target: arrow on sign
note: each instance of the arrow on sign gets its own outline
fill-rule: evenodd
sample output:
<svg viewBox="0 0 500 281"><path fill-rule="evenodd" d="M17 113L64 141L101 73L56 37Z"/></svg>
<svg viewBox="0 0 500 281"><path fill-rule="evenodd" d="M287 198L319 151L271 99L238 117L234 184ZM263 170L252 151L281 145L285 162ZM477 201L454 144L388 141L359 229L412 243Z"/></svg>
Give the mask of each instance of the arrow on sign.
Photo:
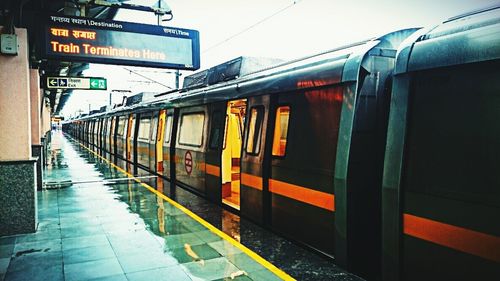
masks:
<svg viewBox="0 0 500 281"><path fill-rule="evenodd" d="M52 86L57 86L57 79L49 79L49 85Z"/></svg>
<svg viewBox="0 0 500 281"><path fill-rule="evenodd" d="M106 79L102 78L90 78L90 89L105 90L106 88Z"/></svg>

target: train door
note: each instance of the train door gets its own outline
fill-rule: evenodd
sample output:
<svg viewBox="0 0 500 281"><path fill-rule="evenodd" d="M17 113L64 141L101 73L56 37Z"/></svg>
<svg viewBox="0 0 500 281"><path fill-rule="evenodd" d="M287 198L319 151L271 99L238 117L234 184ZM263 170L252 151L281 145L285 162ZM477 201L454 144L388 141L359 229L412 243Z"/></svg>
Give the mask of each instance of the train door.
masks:
<svg viewBox="0 0 500 281"><path fill-rule="evenodd" d="M225 126L225 131L222 149L221 160L222 195L222 203L238 210L240 210L240 183L241 161L241 152L243 136L243 130L245 122L247 101L246 99L241 99L239 100L228 101L226 109Z"/></svg>
<svg viewBox="0 0 500 281"><path fill-rule="evenodd" d="M126 155L125 159L133 163L133 155L132 148L133 136L135 129L135 118L134 114L130 114L128 119L129 119L128 123L129 125L127 129L126 140Z"/></svg>
<svg viewBox="0 0 500 281"><path fill-rule="evenodd" d="M106 134L106 149L110 156L111 152L111 148L112 144L111 139L111 133L113 128L112 121L113 117L111 115L109 118L108 116L107 122L108 122Z"/></svg>
<svg viewBox="0 0 500 281"><path fill-rule="evenodd" d="M222 195L221 184L221 162L222 142L224 134L224 127L227 102L219 102L211 105L209 110L210 122L209 128L210 132L205 161L207 197L214 202L221 202Z"/></svg>
<svg viewBox="0 0 500 281"><path fill-rule="evenodd" d="M91 147L93 136L92 138L93 128L93 121L91 120L88 121L87 139L87 140L89 148Z"/></svg>
<svg viewBox="0 0 500 281"><path fill-rule="evenodd" d="M142 169L147 169L149 165L149 143L151 123L151 113L141 113L138 118L138 126L139 126L136 137L136 150L137 156L136 154L137 165L141 166Z"/></svg>
<svg viewBox="0 0 500 281"><path fill-rule="evenodd" d="M164 135L164 131L166 116L166 110L164 109L160 111L158 117L157 133L156 138L155 146L156 156L155 168L159 175L163 174L163 149Z"/></svg>
<svg viewBox="0 0 500 281"><path fill-rule="evenodd" d="M94 120L90 120L89 123L90 123L89 128L89 147L92 148L93 148L94 140Z"/></svg>
<svg viewBox="0 0 500 281"><path fill-rule="evenodd" d="M207 195L206 180L206 170L205 155L207 146L206 143L208 139L208 106L197 106L193 107L185 108L179 110L179 119L177 123L178 130L175 151L177 164L175 167L175 179L177 184L182 186L195 192L203 195Z"/></svg>
<svg viewBox="0 0 500 281"><path fill-rule="evenodd" d="M241 203L241 214L246 217L254 221L261 223L265 222L264 216L266 208L264 202L264 190L267 190L264 186L266 175L265 177L264 161L267 126L269 117L270 96L257 96L248 98L248 110L247 115L246 130L241 162L241 173L240 177L241 181L240 189Z"/></svg>
<svg viewBox="0 0 500 281"><path fill-rule="evenodd" d="M127 159L127 146L128 134L130 125L129 121L129 116L127 115L123 115L121 116L120 117L120 123L122 119L124 124L124 125L123 129L121 133L121 143L122 147L121 148L121 152L120 156L125 160Z"/></svg>
<svg viewBox="0 0 500 281"><path fill-rule="evenodd" d="M97 124L98 124L97 120L93 120L92 123L92 148L95 152L96 151L97 141L97 136L96 138L97 132Z"/></svg>
<svg viewBox="0 0 500 281"><path fill-rule="evenodd" d="M124 114L123 119L126 119L125 124L125 129L123 133L123 159L131 161L130 160L130 132L131 134L133 124L131 123L135 120L132 118L132 114L127 115L129 116L125 115Z"/></svg>
<svg viewBox="0 0 500 281"><path fill-rule="evenodd" d="M274 127L271 133L272 137L268 142L270 146L270 171L268 183L271 211L271 225L274 230L321 251L329 255L333 255L335 242L334 229L335 216L334 187L334 168L342 102L342 87L324 87L298 92L282 93L277 98L276 104L270 109L270 124Z"/></svg>
<svg viewBox="0 0 500 281"><path fill-rule="evenodd" d="M116 128L117 126L116 133L116 149L115 156L121 158L125 157L125 143L124 145L125 138L124 136L126 132L126 128L128 119L127 119L126 115L116 116L117 121L115 122L117 123Z"/></svg>
<svg viewBox="0 0 500 281"><path fill-rule="evenodd" d="M175 146L177 127L174 125L177 124L178 114L175 109L167 109L163 137L163 146L162 150L163 154L162 158L163 166L163 171L162 175L169 179L171 186L175 186Z"/></svg>
<svg viewBox="0 0 500 281"><path fill-rule="evenodd" d="M86 133L87 123L86 121L82 121L82 126L81 137L80 141L84 143L86 142Z"/></svg>
<svg viewBox="0 0 500 281"><path fill-rule="evenodd" d="M100 130L100 119L96 119L95 121L94 130L94 140L95 152L98 152L99 148L99 143L100 133L99 128Z"/></svg>
<svg viewBox="0 0 500 281"><path fill-rule="evenodd" d="M131 113L128 117L127 137L126 138L125 143L126 141L126 150L127 154L125 158L128 172L134 174L134 168L133 164L134 162L134 158L133 160L134 153L133 148L134 150L133 142L134 142L135 122L135 115Z"/></svg>
<svg viewBox="0 0 500 281"><path fill-rule="evenodd" d="M87 121L83 121L82 128L82 138L81 140L85 145L87 141L87 129L88 123Z"/></svg>
<svg viewBox="0 0 500 281"><path fill-rule="evenodd" d="M84 144L88 146L90 140L89 139L89 131L90 127L89 129L90 121L88 120L85 121L84 130Z"/></svg>
<svg viewBox="0 0 500 281"><path fill-rule="evenodd" d="M155 111L153 114L151 121L151 129L150 136L148 144L149 144L149 170L152 172L156 172L156 140L158 129L158 122L159 112Z"/></svg>
<svg viewBox="0 0 500 281"><path fill-rule="evenodd" d="M102 118L99 118L97 122L98 122L97 137L97 152L100 156L101 153L102 141L102 132L103 128L102 123Z"/></svg>
<svg viewBox="0 0 500 281"><path fill-rule="evenodd" d="M105 130L105 119L104 117L100 119L100 128L99 132L100 144L99 146L101 156L102 155L104 148Z"/></svg>
<svg viewBox="0 0 500 281"><path fill-rule="evenodd" d="M87 133L88 137L88 146L90 149L93 142L93 120L89 120L88 123L88 129Z"/></svg>
<svg viewBox="0 0 500 281"><path fill-rule="evenodd" d="M76 136L75 134L76 139L80 140L81 134L81 121L76 121Z"/></svg>
<svg viewBox="0 0 500 281"><path fill-rule="evenodd" d="M97 119L96 119L92 121L92 146L93 150L96 151L97 143L97 131L98 123Z"/></svg>
<svg viewBox="0 0 500 281"><path fill-rule="evenodd" d="M91 137L90 139L91 122L92 121L88 120L86 121L85 132L85 144L90 147Z"/></svg>
<svg viewBox="0 0 500 281"><path fill-rule="evenodd" d="M101 118L99 118L98 121L97 139L97 145L99 155L101 153L102 141L102 125L103 119Z"/></svg>
<svg viewBox="0 0 500 281"><path fill-rule="evenodd" d="M131 129L131 133L129 142L130 144L130 160L132 164L133 170L133 174L137 174L137 140L138 132L139 128L140 116L139 114L133 114L133 121L134 125Z"/></svg>
<svg viewBox="0 0 500 281"><path fill-rule="evenodd" d="M83 121L82 128L82 139L81 139L84 144L87 144L88 140L88 123L90 122L86 121Z"/></svg>
<svg viewBox="0 0 500 281"><path fill-rule="evenodd" d="M102 127L102 134L101 147L102 155L105 155L105 151L107 150L107 140L108 122L108 118L103 118L102 121L103 126Z"/></svg>
<svg viewBox="0 0 500 281"><path fill-rule="evenodd" d="M116 146L115 135L116 129L117 117L115 116L111 118L111 122L110 139L110 160L112 157L111 155L116 153Z"/></svg>
<svg viewBox="0 0 500 281"><path fill-rule="evenodd" d="M98 152L99 144L99 125L100 121L99 119L95 119L94 132L94 140L95 152Z"/></svg>
<svg viewBox="0 0 500 281"><path fill-rule="evenodd" d="M90 148L91 140L91 122L92 124L91 120L89 120L87 121L86 132L86 142L87 146L89 146Z"/></svg>
<svg viewBox="0 0 500 281"><path fill-rule="evenodd" d="M89 120L89 129L88 133L89 137L89 147L91 148L93 144L93 134L94 120Z"/></svg>
<svg viewBox="0 0 500 281"><path fill-rule="evenodd" d="M107 122L107 118L103 117L101 121L102 122L101 129L101 154L104 155L105 148L106 142L106 138Z"/></svg>

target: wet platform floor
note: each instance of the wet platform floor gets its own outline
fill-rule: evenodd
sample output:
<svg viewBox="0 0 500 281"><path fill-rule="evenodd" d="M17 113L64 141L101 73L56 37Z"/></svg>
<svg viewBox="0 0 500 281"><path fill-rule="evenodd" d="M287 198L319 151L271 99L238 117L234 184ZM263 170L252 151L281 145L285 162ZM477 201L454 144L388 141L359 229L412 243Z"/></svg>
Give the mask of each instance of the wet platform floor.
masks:
<svg viewBox="0 0 500 281"><path fill-rule="evenodd" d="M44 172L44 181L50 189L38 191L38 211L39 225L37 233L0 238L0 280L214 280L280 280L284 279L311 280L362 280L336 267L334 263L223 209L216 205L180 188L171 190L167 181L153 177L143 171L139 182L125 179L127 175L59 131L54 131L48 165ZM190 210L194 215L187 214L169 198Z"/></svg>

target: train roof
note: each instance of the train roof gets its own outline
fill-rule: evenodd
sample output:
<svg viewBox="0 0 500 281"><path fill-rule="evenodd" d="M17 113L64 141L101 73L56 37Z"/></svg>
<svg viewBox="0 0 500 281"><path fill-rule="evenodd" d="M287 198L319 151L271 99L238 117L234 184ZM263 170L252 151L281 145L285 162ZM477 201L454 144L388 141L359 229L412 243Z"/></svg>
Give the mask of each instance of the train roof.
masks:
<svg viewBox="0 0 500 281"><path fill-rule="evenodd" d="M173 91L158 95L155 99L128 106L118 108L108 112L91 115L85 119L125 113L133 110L139 112L153 109L189 106L197 105L226 100L243 98L254 95L270 94L276 92L290 91L337 84L342 83L356 82L364 56L368 54L395 57L396 51L403 40L419 29L411 28L388 33L383 36L366 40L287 62L281 62L274 60L271 64L250 62L261 67L260 71L248 69L235 75L233 70L234 79L230 80L222 79L215 84L208 83L202 87L195 83L195 87ZM248 59L241 57L221 65L216 66L212 69L230 69L239 59L242 63ZM210 73L206 70L198 73Z"/></svg>
<svg viewBox="0 0 500 281"><path fill-rule="evenodd" d="M341 82L352 82L356 80L364 55L377 49L377 55L395 56L397 48L402 41L418 29L412 28L389 33L383 36L359 42L317 54L275 65L239 76L237 79L226 81L200 88L182 90L174 93L170 93L158 102L164 102L171 105L185 106L199 104L242 98L257 94L261 95L281 91L289 91L337 84Z"/></svg>
<svg viewBox="0 0 500 281"><path fill-rule="evenodd" d="M448 66L492 60L500 58L500 5L451 18L434 27L421 30L410 37L402 44L397 57L396 74Z"/></svg>

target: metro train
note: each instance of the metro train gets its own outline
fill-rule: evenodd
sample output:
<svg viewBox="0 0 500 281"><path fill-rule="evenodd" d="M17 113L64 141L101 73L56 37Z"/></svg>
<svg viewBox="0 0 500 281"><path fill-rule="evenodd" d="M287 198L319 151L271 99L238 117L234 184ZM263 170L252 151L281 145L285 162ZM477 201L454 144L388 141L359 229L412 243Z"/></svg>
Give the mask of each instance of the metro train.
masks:
<svg viewBox="0 0 500 281"><path fill-rule="evenodd" d="M386 35L294 61L278 63L242 57L187 77L181 90L165 93L148 100L145 93L135 98L139 102L114 109L70 120L63 125L64 130L78 140L104 153L114 161L121 160L168 179L174 185L183 187L301 244L334 258L339 265L369 280L500 280L500 6L452 18L434 27L399 30Z"/></svg>

